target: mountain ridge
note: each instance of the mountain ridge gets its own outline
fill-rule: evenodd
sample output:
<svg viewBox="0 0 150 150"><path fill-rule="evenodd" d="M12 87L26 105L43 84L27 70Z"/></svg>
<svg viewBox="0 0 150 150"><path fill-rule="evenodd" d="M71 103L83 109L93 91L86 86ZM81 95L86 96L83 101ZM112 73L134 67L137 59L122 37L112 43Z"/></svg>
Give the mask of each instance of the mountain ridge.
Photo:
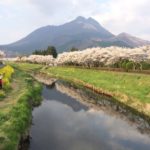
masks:
<svg viewBox="0 0 150 150"><path fill-rule="evenodd" d="M110 32L106 29L98 22L94 19L90 17L89 18L85 18L81 16L80 16L75 19L71 21L61 25L56 26L52 25L48 25L37 29L32 32L25 37L15 42L5 45L0 45L0 49L4 49L6 52L19 53L29 54L33 52L34 50L39 49L43 49L47 48L47 46L51 45L55 46L59 53L60 52L67 51L72 47L76 47L82 50L83 49L91 47L99 46L103 47L112 46L135 47L150 44L150 42L145 40L140 39L131 35L127 33L122 33L118 35L115 35Z"/></svg>

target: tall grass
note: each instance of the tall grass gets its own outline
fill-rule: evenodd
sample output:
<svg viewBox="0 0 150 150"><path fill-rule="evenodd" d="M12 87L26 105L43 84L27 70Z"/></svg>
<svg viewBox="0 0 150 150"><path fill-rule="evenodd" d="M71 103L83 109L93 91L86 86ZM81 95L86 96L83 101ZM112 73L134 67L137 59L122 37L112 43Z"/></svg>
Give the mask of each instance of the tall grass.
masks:
<svg viewBox="0 0 150 150"><path fill-rule="evenodd" d="M117 101L122 103L127 106L131 107L133 109L137 110L139 113L150 116L150 76L142 74L129 73L113 72L88 69L84 69L65 67L51 67L51 68L40 70L43 72L48 74L53 77L60 78L66 80L68 80L76 84L80 84L98 93L99 93L112 97L117 100Z"/></svg>
<svg viewBox="0 0 150 150"><path fill-rule="evenodd" d="M22 95L16 103L11 109L10 111L6 112L0 111L0 149L5 150L14 150L18 149L19 139L20 141L21 136L25 134L26 133L31 122L31 117L32 109L33 105L37 105L40 104L41 100L41 90L42 88L40 84L33 80L30 76L23 72L19 71L16 71L17 75L15 76L21 76L20 79L22 79L22 82L25 82L24 91L23 95Z"/></svg>
<svg viewBox="0 0 150 150"><path fill-rule="evenodd" d="M88 69L71 68L67 67L52 67L42 71L47 72L51 74L52 75L61 76L70 79L78 79L90 84L94 85L95 87L102 88L107 91L109 91L113 93L121 93L126 95L129 97L133 97L142 102L149 103L150 103L150 97L149 99L150 91L150 76L141 74L129 73L125 73L105 71L96 70Z"/></svg>

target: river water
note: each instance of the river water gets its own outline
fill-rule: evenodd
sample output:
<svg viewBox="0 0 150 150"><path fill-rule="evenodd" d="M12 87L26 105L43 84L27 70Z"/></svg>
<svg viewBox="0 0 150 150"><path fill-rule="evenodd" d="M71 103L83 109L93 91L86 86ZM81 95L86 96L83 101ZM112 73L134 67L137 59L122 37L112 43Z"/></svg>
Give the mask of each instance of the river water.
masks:
<svg viewBox="0 0 150 150"><path fill-rule="evenodd" d="M71 88L61 84L57 84L52 86L44 86L42 94L43 98L43 101L41 105L33 110L33 124L31 128L30 134L31 138L30 143L29 150L150 150L150 135L146 134L140 132L135 125L122 118L110 113L107 113L107 109L97 109L85 104L82 100L88 99L88 97L84 97L79 94L79 90Z"/></svg>

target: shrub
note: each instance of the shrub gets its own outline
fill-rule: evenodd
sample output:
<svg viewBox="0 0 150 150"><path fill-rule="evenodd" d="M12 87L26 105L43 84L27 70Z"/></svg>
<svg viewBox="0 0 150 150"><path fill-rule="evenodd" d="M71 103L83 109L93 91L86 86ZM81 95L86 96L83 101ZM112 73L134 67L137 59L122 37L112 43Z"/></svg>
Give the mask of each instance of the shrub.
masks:
<svg viewBox="0 0 150 150"><path fill-rule="evenodd" d="M3 86L5 90L8 90L10 87L10 83L11 77L14 72L14 69L10 66L8 65L4 67L5 68L0 69L0 74L4 75L3 76Z"/></svg>
<svg viewBox="0 0 150 150"><path fill-rule="evenodd" d="M134 63L130 61L126 63L126 68L127 72L128 70L132 70L134 65Z"/></svg>
<svg viewBox="0 0 150 150"><path fill-rule="evenodd" d="M0 90L0 102L6 95L6 94L4 90Z"/></svg>
<svg viewBox="0 0 150 150"><path fill-rule="evenodd" d="M142 68L143 70L147 70L150 69L150 63L146 62L142 61L144 62L141 62Z"/></svg>

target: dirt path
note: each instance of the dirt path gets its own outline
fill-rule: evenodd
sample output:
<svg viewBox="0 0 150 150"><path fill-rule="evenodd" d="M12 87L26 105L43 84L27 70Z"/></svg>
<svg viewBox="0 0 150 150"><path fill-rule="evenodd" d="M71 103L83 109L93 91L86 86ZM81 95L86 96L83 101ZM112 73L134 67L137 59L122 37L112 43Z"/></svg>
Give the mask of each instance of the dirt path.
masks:
<svg viewBox="0 0 150 150"><path fill-rule="evenodd" d="M8 94L7 92L7 96L1 101L0 102L0 109L4 111L8 111L11 107L15 105L15 104L21 96L25 91L24 90L24 84L22 83L21 82L18 78L17 81L15 78L11 84L12 84L12 89Z"/></svg>

